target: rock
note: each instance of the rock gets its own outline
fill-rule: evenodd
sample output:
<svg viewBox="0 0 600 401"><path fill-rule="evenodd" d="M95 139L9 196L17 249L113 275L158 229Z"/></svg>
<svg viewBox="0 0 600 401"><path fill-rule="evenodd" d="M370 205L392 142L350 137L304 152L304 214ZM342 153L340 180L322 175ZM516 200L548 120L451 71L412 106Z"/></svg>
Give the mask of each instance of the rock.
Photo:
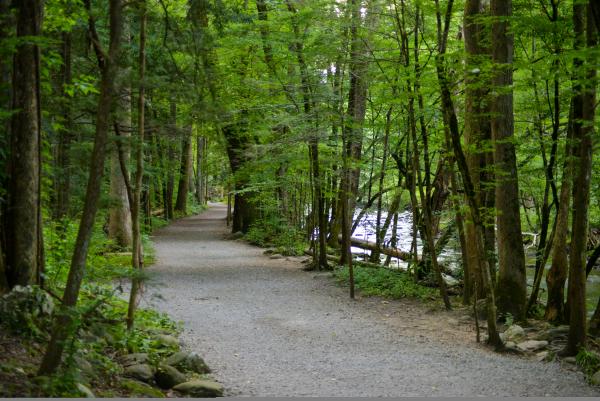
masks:
<svg viewBox="0 0 600 401"><path fill-rule="evenodd" d="M219 397L223 395L223 387L218 383L206 380L194 380L186 382L177 385L173 389L183 394L190 395L196 397Z"/></svg>
<svg viewBox="0 0 600 401"><path fill-rule="evenodd" d="M598 372L594 373L590 379L590 383L594 385L599 386L600 384L600 371L596 371Z"/></svg>
<svg viewBox="0 0 600 401"><path fill-rule="evenodd" d="M125 367L128 366L140 364L144 364L148 363L149 359L149 357L147 353L133 353L131 354L125 355L125 356L121 358L121 362Z"/></svg>
<svg viewBox="0 0 600 401"><path fill-rule="evenodd" d="M37 286L23 286L17 285L9 292L0 297L0 322L11 330L21 335L37 335L41 333L45 333L55 306L53 298L44 290Z"/></svg>
<svg viewBox="0 0 600 401"><path fill-rule="evenodd" d="M443 273L442 272L442 277L448 287L451 287L456 286L460 284L460 281L453 277L447 274Z"/></svg>
<svg viewBox="0 0 600 401"><path fill-rule="evenodd" d="M569 326L567 325L560 325L562 326L553 327L547 330L547 333L552 337L560 337L565 336L568 334L569 330Z"/></svg>
<svg viewBox="0 0 600 401"><path fill-rule="evenodd" d="M96 377L96 373L91 363L87 360L80 356L74 356L74 361L77 367L82 374L88 378L94 378Z"/></svg>
<svg viewBox="0 0 600 401"><path fill-rule="evenodd" d="M527 341L522 342L517 344L517 348L523 351L530 352L536 351L544 348L548 346L548 341L527 340Z"/></svg>
<svg viewBox="0 0 600 401"><path fill-rule="evenodd" d="M190 371L201 374L210 373L210 369L199 355L195 353L178 352L168 357L163 363L177 368L186 371Z"/></svg>
<svg viewBox="0 0 600 401"><path fill-rule="evenodd" d="M142 396L154 398L164 398L164 394L157 389L145 383L130 379L123 378L120 382L122 388L131 392L130 396Z"/></svg>
<svg viewBox="0 0 600 401"><path fill-rule="evenodd" d="M162 363L168 365L175 367L182 367L182 365L185 361L188 355L189 355L187 352L181 351L173 354L166 358Z"/></svg>
<svg viewBox="0 0 600 401"><path fill-rule="evenodd" d="M95 396L94 394L88 387L81 383L76 383L76 387L79 392L83 394L84 394L85 398L95 398Z"/></svg>
<svg viewBox="0 0 600 401"><path fill-rule="evenodd" d="M550 357L550 352L548 351L544 351L537 353L535 359L538 361L548 361Z"/></svg>
<svg viewBox="0 0 600 401"><path fill-rule="evenodd" d="M154 376L156 382L158 386L164 389L169 389L177 385L186 381L185 375L172 366L164 364L158 366L157 370Z"/></svg>
<svg viewBox="0 0 600 401"><path fill-rule="evenodd" d="M505 331L501 336L503 340L508 341L513 341L516 339L524 337L525 333L524 329L520 326L515 324L509 327Z"/></svg>
<svg viewBox="0 0 600 401"><path fill-rule="evenodd" d="M210 373L211 371L205 362L198 354L194 353L190 353L186 360L187 365L188 365L190 370L197 373L201 374Z"/></svg>
<svg viewBox="0 0 600 401"><path fill-rule="evenodd" d="M283 255L277 254L272 254L272 255L268 257L271 259L283 259L284 257Z"/></svg>
<svg viewBox="0 0 600 401"><path fill-rule="evenodd" d="M562 359L564 362L572 364L576 364L576 357L575 357L569 356L571 357L566 357Z"/></svg>
<svg viewBox="0 0 600 401"><path fill-rule="evenodd" d="M169 335L163 334L159 334L155 336L155 340L159 345L167 347L179 347L179 341L176 337Z"/></svg>
<svg viewBox="0 0 600 401"><path fill-rule="evenodd" d="M142 381L147 382L151 381L154 375L154 373L150 365L146 364L137 364L126 367L124 371L125 375Z"/></svg>

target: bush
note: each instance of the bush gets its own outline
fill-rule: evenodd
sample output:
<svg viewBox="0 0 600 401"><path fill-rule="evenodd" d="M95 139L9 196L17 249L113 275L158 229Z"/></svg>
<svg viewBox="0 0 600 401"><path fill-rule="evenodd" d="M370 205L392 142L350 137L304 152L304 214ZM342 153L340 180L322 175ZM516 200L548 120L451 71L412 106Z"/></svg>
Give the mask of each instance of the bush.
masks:
<svg viewBox="0 0 600 401"><path fill-rule="evenodd" d="M260 220L252 225L244 238L251 243L262 247L273 246L280 254L291 256L304 254L305 244L303 234L297 229L289 225L284 219L274 217Z"/></svg>
<svg viewBox="0 0 600 401"><path fill-rule="evenodd" d="M581 367L582 370L588 379L596 372L600 369L600 356L594 352L586 350L582 348L578 353L576 357L576 361L577 365Z"/></svg>
<svg viewBox="0 0 600 401"><path fill-rule="evenodd" d="M4 327L12 332L31 338L41 338L47 332L46 327L50 323L50 319L54 309L54 301L49 294L37 286L15 286L12 291L0 297L0 322Z"/></svg>
<svg viewBox="0 0 600 401"><path fill-rule="evenodd" d="M362 295L369 296L379 296L396 299L404 298L435 299L435 290L431 288L425 287L414 282L413 278L404 272L398 271L394 271L384 268L367 268L358 266L354 266L354 274L355 288L360 291ZM335 276L340 283L348 283L349 279L349 272L347 267L343 267L335 270Z"/></svg>

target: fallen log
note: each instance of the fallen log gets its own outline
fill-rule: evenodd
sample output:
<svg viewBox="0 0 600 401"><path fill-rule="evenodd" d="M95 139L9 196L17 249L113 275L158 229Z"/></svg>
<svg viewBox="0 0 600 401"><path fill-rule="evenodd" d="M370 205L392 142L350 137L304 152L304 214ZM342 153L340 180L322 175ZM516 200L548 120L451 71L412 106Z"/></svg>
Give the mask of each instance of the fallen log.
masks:
<svg viewBox="0 0 600 401"><path fill-rule="evenodd" d="M397 258L406 262L414 260L414 255L412 253L399 250L394 248L380 247L377 246L376 243L363 240L356 238L351 238L351 245L355 247L367 250L374 251L379 251L379 253L389 256ZM341 235L337 238L340 243L342 242L342 237ZM421 263L421 257L418 257L418 262Z"/></svg>

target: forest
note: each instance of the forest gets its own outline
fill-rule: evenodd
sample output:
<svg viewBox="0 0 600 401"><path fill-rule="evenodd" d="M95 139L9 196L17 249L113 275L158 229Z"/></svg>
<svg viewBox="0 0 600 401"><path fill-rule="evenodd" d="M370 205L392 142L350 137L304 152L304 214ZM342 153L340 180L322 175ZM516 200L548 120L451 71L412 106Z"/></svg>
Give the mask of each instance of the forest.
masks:
<svg viewBox="0 0 600 401"><path fill-rule="evenodd" d="M180 347L170 341L187 327L157 309L145 305L154 263L165 263L162 252L157 259L153 234L217 206L224 208L229 241L241 240L289 258L305 259L304 272L331 272L349 299L372 295L388 298L416 298L443 311L471 313L477 329L468 337L492 353L524 353L509 338L506 328L537 326L561 331L563 340L548 359L573 359L592 384L600 381L600 272L600 167L596 90L599 61L600 1L581 0L0 0L0 351L0 396L89 396L166 395L132 381L115 383L123 368L114 361L128 355L149 354L156 383L165 391L174 386L160 384L161 358L173 358ZM82 380L82 359L95 360L93 379ZM194 396L222 395L209 385ZM200 293L210 270L196 284ZM209 368L194 371L204 380Z"/></svg>

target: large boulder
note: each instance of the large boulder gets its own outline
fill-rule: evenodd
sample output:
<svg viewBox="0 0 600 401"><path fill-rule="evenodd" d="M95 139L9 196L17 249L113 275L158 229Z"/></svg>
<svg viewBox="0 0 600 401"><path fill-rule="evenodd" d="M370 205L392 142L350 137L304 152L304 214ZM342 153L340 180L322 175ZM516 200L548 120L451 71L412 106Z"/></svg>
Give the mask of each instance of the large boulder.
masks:
<svg viewBox="0 0 600 401"><path fill-rule="evenodd" d="M525 331L521 326L514 324L507 328L504 333L501 333L501 337L503 341L514 341L520 339L522 339L525 335Z"/></svg>
<svg viewBox="0 0 600 401"><path fill-rule="evenodd" d="M129 377L131 377L144 382L149 382L154 378L154 373L151 366L147 364L136 364L126 367L124 370L124 374Z"/></svg>
<svg viewBox="0 0 600 401"><path fill-rule="evenodd" d="M218 383L206 380L194 380L185 382L173 387L174 390L186 395L189 395L195 397L219 397L223 395L223 387Z"/></svg>
<svg viewBox="0 0 600 401"><path fill-rule="evenodd" d="M157 370L154 376L155 381L157 385L161 388L165 389L169 389L177 385L186 381L186 376L182 373L172 366L163 364L158 366Z"/></svg>
<svg viewBox="0 0 600 401"><path fill-rule="evenodd" d="M204 361L198 354L194 353L181 352L177 352L164 360L163 363L184 371L189 371L201 374L210 373L210 369Z"/></svg>
<svg viewBox="0 0 600 401"><path fill-rule="evenodd" d="M540 340L528 340L517 344L517 348L522 351L527 352L533 352L546 348L548 345L548 341Z"/></svg>

